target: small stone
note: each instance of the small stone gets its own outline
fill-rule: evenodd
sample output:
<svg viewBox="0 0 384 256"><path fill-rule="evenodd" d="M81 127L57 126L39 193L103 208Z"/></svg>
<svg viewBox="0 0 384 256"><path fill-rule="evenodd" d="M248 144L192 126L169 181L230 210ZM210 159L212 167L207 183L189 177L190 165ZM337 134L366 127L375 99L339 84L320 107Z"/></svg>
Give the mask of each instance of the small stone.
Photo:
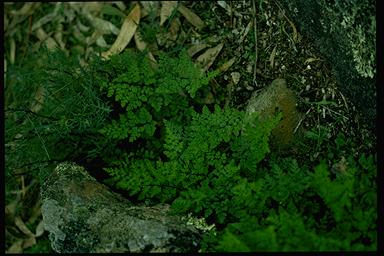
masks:
<svg viewBox="0 0 384 256"><path fill-rule="evenodd" d="M294 93L286 85L286 81L283 79L275 79L270 86L266 87L260 93L254 92L250 100L246 109L249 113L256 112L260 112L260 121L271 118L279 112L282 112L283 116L281 121L279 123L273 130L271 136L271 142L272 146L281 149L285 148L290 145L294 138L295 133L294 132L297 125L300 119L300 115L296 109L296 99Z"/></svg>

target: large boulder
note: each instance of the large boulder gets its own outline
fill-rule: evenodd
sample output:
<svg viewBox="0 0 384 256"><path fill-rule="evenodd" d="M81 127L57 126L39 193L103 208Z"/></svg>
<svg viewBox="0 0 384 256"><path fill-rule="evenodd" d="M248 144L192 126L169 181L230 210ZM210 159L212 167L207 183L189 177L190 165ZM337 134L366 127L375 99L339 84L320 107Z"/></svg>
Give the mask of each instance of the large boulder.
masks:
<svg viewBox="0 0 384 256"><path fill-rule="evenodd" d="M375 0L335 0L331 1L325 0L281 0L282 5L288 10L287 15L291 16L297 23L301 31L314 41L317 47L328 60L331 64L334 70L338 81L339 87L343 93L353 101L357 108L361 111L366 122L371 128L374 128L376 116L376 91L375 87L376 69L376 31Z"/></svg>
<svg viewBox="0 0 384 256"><path fill-rule="evenodd" d="M197 252L200 245L200 233L192 226L187 224L185 219L178 216L169 215L169 205L160 205L152 207L140 206L135 206L118 194L113 192L90 176L84 168L72 163L62 163L57 166L53 172L44 182L41 188L43 221L45 229L49 232L52 248L57 252L63 253L102 252L106 253L129 252Z"/></svg>

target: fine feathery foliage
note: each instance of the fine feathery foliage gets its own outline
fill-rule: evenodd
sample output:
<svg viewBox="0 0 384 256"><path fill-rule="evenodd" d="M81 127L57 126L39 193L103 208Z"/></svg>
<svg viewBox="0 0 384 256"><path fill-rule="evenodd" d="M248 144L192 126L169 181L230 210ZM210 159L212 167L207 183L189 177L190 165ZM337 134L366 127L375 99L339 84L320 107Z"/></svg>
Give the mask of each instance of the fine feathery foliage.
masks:
<svg viewBox="0 0 384 256"><path fill-rule="evenodd" d="M376 247L375 222L376 218L375 207L374 158L363 156L358 162L364 162L365 166L359 165L353 157L348 158L346 167L335 165L330 168L324 161L314 167L300 164L297 160L290 158L277 159L273 154L269 156L269 161L263 163L269 152L268 139L271 132L281 118L281 114L268 121L259 122L256 114L250 114L230 108L221 109L218 105L210 109L206 106L201 108L195 98L198 90L206 86L212 74L204 75L195 67L185 55L181 54L176 59L165 55L161 57L158 66L149 72L151 65L142 61L135 63L134 56L130 56L131 71L121 74L113 74L116 78L102 86L124 108L118 120L100 131L106 136L120 141L137 142L118 156L112 157L111 166L105 169L111 176L108 183L126 191L141 202L170 202L175 213L192 213L198 217L203 217L210 223L215 223L217 229L205 234L203 250L213 251L340 250L370 250ZM365 185L358 179L368 174L370 178L365 178ZM363 208L359 207L362 199L368 204ZM110 61L109 65L118 59L124 58L124 54ZM310 131L307 138L317 139ZM340 135L334 148L340 146ZM334 152L333 162L340 153ZM133 70L139 74L126 75ZM126 56L135 54L127 51ZM141 75L142 69L148 76ZM140 65L145 68L135 68Z"/></svg>
<svg viewBox="0 0 384 256"><path fill-rule="evenodd" d="M45 59L29 73L15 72L13 76L14 97L8 105L6 125L6 156L10 169L15 167L16 163L29 163L35 157L59 158L68 155L102 159L104 170L111 176L105 182L111 186L125 190L136 203L154 204L163 202L171 204L173 213L190 214L205 219L208 224L215 224L216 228L205 232L202 251L242 251L376 250L376 156L362 154L357 157L348 154L348 146L353 142L341 133L334 142L326 142L329 147L328 155L322 154L319 159L297 159L278 156L269 150L269 136L283 116L279 114L268 120L260 121L257 113L250 114L236 109L202 104L200 98L204 90L209 90L209 81L218 74L214 72L202 73L183 50L176 55L161 53L157 63L153 63L142 53L129 50L105 60L95 56L86 68L59 52L47 54L49 61ZM316 150L318 144L324 144L319 135L310 130L307 135L308 145L303 150ZM31 102L40 98L35 95L40 86L44 88L43 101L40 107L31 107ZM31 87L22 86L20 75L30 80ZM22 154L16 150L26 149L27 145L37 151L33 154L27 151Z"/></svg>

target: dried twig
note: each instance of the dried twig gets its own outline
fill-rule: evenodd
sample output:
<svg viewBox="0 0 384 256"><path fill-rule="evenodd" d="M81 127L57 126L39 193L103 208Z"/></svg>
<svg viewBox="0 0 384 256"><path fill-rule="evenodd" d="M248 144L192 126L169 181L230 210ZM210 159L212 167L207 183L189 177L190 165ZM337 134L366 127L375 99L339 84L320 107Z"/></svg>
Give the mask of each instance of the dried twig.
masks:
<svg viewBox="0 0 384 256"><path fill-rule="evenodd" d="M254 31L255 43L255 58L254 63L253 78L253 82L254 86L258 87L257 84L257 76L256 72L257 66L258 55L257 38L257 26L256 13L255 0L252 0L253 14Z"/></svg>

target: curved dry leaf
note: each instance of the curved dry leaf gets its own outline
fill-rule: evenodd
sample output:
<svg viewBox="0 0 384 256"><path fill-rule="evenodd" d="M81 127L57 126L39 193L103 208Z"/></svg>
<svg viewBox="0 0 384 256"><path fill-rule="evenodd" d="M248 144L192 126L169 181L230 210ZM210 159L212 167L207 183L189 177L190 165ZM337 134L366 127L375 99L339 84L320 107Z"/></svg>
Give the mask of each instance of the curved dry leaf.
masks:
<svg viewBox="0 0 384 256"><path fill-rule="evenodd" d="M293 32L293 40L296 44L298 41L298 35L297 30L293 22L284 14L285 17L289 23L292 28Z"/></svg>
<svg viewBox="0 0 384 256"><path fill-rule="evenodd" d="M100 12L103 6L103 3L99 2L95 2L79 3L75 2L77 3L69 3L73 6L71 7L75 9L78 11L80 7L82 7L82 11L83 13L96 12L96 13Z"/></svg>
<svg viewBox="0 0 384 256"><path fill-rule="evenodd" d="M234 57L232 58L228 61L221 65L217 70L218 72L223 73L221 72L226 72L234 63L236 59L236 57Z"/></svg>
<svg viewBox="0 0 384 256"><path fill-rule="evenodd" d="M86 26L81 23L80 19L77 19L76 24L78 28L81 32L88 32L90 28L91 27Z"/></svg>
<svg viewBox="0 0 384 256"><path fill-rule="evenodd" d="M31 15L36 8L41 4L39 3L26 3L18 10L14 10L10 11L10 14L14 15L27 16Z"/></svg>
<svg viewBox="0 0 384 256"><path fill-rule="evenodd" d="M95 30L92 34L92 35L87 37L85 43L89 46L96 42L97 42L98 39L103 36L103 32L97 29L95 29Z"/></svg>
<svg viewBox="0 0 384 256"><path fill-rule="evenodd" d="M36 22L32 25L31 31L33 31L39 28L45 24L46 24L56 19L60 18L60 16L58 14L59 11L62 6L62 3L56 3L56 5L52 13L46 15L41 18Z"/></svg>
<svg viewBox="0 0 384 256"><path fill-rule="evenodd" d="M224 44L222 43L214 47L207 50L197 58L196 62L200 64L202 68L203 71L207 71L209 68L211 66L218 55L223 47Z"/></svg>
<svg viewBox="0 0 384 256"><path fill-rule="evenodd" d="M269 58L270 66L272 69L274 66L274 61L276 54L276 52L277 44L273 49Z"/></svg>
<svg viewBox="0 0 384 256"><path fill-rule="evenodd" d="M307 60L305 60L304 64L306 65L314 61L321 61L321 59L319 58L313 57L308 58Z"/></svg>
<svg viewBox="0 0 384 256"><path fill-rule="evenodd" d="M15 215L17 203L17 201L12 201L12 202L5 206L5 218L6 224L13 224L14 222Z"/></svg>
<svg viewBox="0 0 384 256"><path fill-rule="evenodd" d="M188 49L187 52L190 57L192 57L197 53L209 46L208 44L202 43L198 43L200 44L195 44Z"/></svg>
<svg viewBox="0 0 384 256"><path fill-rule="evenodd" d="M15 224L19 229L20 231L29 237L34 237L34 235L25 224L19 216L15 217Z"/></svg>
<svg viewBox="0 0 384 256"><path fill-rule="evenodd" d="M226 10L228 15L231 16L232 14L232 8L224 1L217 1L218 5L225 9Z"/></svg>
<svg viewBox="0 0 384 256"><path fill-rule="evenodd" d="M86 40L86 39L83 33L81 33L81 31L75 26L73 29L72 35L80 42L85 42Z"/></svg>
<svg viewBox="0 0 384 256"><path fill-rule="evenodd" d="M39 40L45 43L48 49L53 49L59 46L57 44L56 42L53 38L49 37L42 28L38 28L35 33Z"/></svg>
<svg viewBox="0 0 384 256"><path fill-rule="evenodd" d="M96 45L102 47L107 48L108 46L108 45L103 37L104 36L101 36L97 38L96 41Z"/></svg>
<svg viewBox="0 0 384 256"><path fill-rule="evenodd" d="M63 12L66 18L66 22L69 23L70 23L74 20L76 16L75 11L71 6L70 4L66 4L65 7L67 8L64 8Z"/></svg>
<svg viewBox="0 0 384 256"><path fill-rule="evenodd" d="M8 18L6 13L4 13L4 31L7 31L8 26L9 22Z"/></svg>
<svg viewBox="0 0 384 256"><path fill-rule="evenodd" d="M162 26L166 20L170 17L172 13L177 6L178 1L161 1L161 5L160 18L160 26Z"/></svg>
<svg viewBox="0 0 384 256"><path fill-rule="evenodd" d="M95 17L89 14L86 15L87 18L92 24L94 28L99 30L103 32L103 34L108 34L112 33L116 35L117 35L120 33L120 29L116 27L113 23L110 22L97 17Z"/></svg>
<svg viewBox="0 0 384 256"><path fill-rule="evenodd" d="M238 42L238 44L241 44L249 32L251 27L253 23L254 22L250 21L247 26L243 33Z"/></svg>
<svg viewBox="0 0 384 256"><path fill-rule="evenodd" d="M172 46L179 36L179 32L181 25L181 23L179 19L177 18L175 19L173 19L169 27L168 32L164 33L165 32L156 34L157 42L160 46L166 45L164 46L168 49L171 45Z"/></svg>
<svg viewBox="0 0 384 256"><path fill-rule="evenodd" d="M142 51L147 48L147 43L142 40L140 35L138 31L136 31L134 35L134 38L137 49L140 49L138 50Z"/></svg>
<svg viewBox="0 0 384 256"><path fill-rule="evenodd" d="M22 247L23 245L23 240L21 239L17 239L19 240L15 241L7 251L7 253L22 253L23 251Z"/></svg>
<svg viewBox="0 0 384 256"><path fill-rule="evenodd" d="M42 219L37 226L36 229L35 233L35 237L39 237L43 234L45 230L44 229L44 224Z"/></svg>
<svg viewBox="0 0 384 256"><path fill-rule="evenodd" d="M16 44L14 39L12 36L10 43L10 55L9 59L11 64L14 64L15 60Z"/></svg>
<svg viewBox="0 0 384 256"><path fill-rule="evenodd" d="M61 24L59 24L57 28L57 30L54 35L54 37L55 41L59 44L62 49L65 49L65 44L63 40L63 32L62 34L63 29L63 25Z"/></svg>
<svg viewBox="0 0 384 256"><path fill-rule="evenodd" d="M115 3L118 8L122 11L125 11L126 10L126 6L125 6L124 2L120 1L116 2L111 2L114 3Z"/></svg>
<svg viewBox="0 0 384 256"><path fill-rule="evenodd" d="M121 52L128 44L132 38L135 33L140 20L140 7L137 3L130 13L125 19L123 23L122 27L118 36L114 43L108 51L102 53L103 58L109 58L110 55L117 54Z"/></svg>
<svg viewBox="0 0 384 256"><path fill-rule="evenodd" d="M181 24L180 20L177 18L175 19L173 19L170 25L169 29L170 39L172 40L176 40L178 35L179 29L180 31Z"/></svg>
<svg viewBox="0 0 384 256"><path fill-rule="evenodd" d="M25 249L30 247L36 244L36 238L34 237L30 237L28 238L23 240L23 243L22 248Z"/></svg>
<svg viewBox="0 0 384 256"><path fill-rule="evenodd" d="M102 14L113 15L120 16L118 17L125 18L126 16L126 14L117 8L112 6L112 2L111 4L104 4L101 11Z"/></svg>
<svg viewBox="0 0 384 256"><path fill-rule="evenodd" d="M36 113L40 111L43 106L45 97L45 91L43 86L39 86L37 89L33 98L34 100L31 104L31 111L34 113Z"/></svg>
<svg viewBox="0 0 384 256"><path fill-rule="evenodd" d="M205 26L204 22L193 12L189 9L183 5L179 5L178 10L186 19L189 22L198 29L200 30L201 29Z"/></svg>
<svg viewBox="0 0 384 256"><path fill-rule="evenodd" d="M233 85L237 85L240 80L241 74L238 72L233 72L229 75L231 75L233 83L235 84Z"/></svg>

